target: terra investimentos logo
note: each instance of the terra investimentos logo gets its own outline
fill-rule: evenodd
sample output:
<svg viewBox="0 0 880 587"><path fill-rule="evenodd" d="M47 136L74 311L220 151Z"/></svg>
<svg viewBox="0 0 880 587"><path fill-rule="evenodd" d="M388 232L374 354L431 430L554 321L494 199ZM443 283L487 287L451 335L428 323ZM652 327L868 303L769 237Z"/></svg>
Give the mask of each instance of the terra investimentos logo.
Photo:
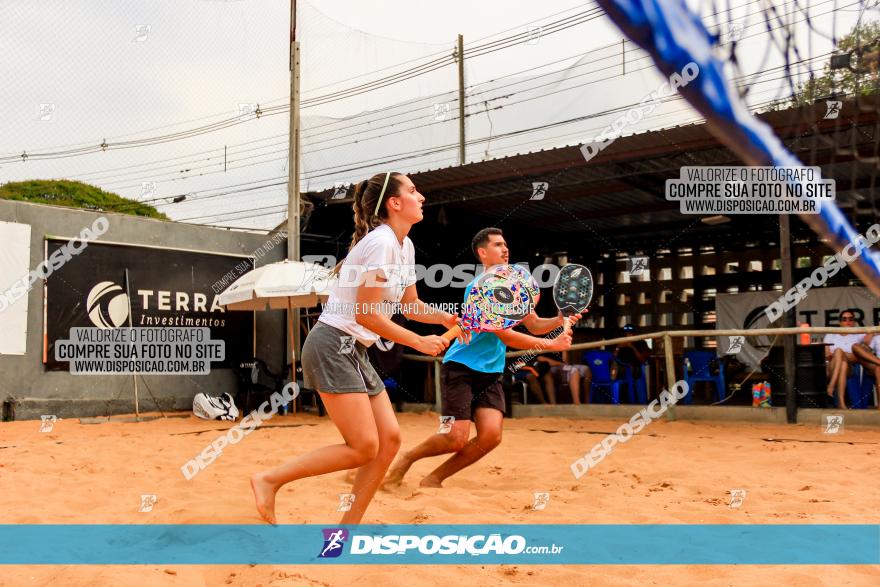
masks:
<svg viewBox="0 0 880 587"><path fill-rule="evenodd" d="M129 300L122 287L110 281L105 281L97 284L88 292L86 307L88 316L93 325L100 328L118 328L125 324L129 316Z"/></svg>

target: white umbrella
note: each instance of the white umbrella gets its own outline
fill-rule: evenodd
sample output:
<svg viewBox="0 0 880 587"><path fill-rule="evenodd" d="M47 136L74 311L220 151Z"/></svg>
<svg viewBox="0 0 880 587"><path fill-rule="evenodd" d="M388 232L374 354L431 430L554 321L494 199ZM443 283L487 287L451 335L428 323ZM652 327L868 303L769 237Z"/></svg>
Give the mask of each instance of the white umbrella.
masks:
<svg viewBox="0 0 880 587"><path fill-rule="evenodd" d="M219 303L229 310L259 311L271 309L288 309L288 326L291 348L291 380L295 382L295 355L294 334L291 308L310 307L326 302L332 289L336 286L337 278L330 269L311 263L286 260L265 265L243 275L219 295Z"/></svg>
<svg viewBox="0 0 880 587"><path fill-rule="evenodd" d="M229 310L250 310L287 309L295 307L314 307L320 302L326 302L330 292L336 283L336 278L330 269L311 263L284 260L259 267L241 277L220 294L218 302Z"/></svg>

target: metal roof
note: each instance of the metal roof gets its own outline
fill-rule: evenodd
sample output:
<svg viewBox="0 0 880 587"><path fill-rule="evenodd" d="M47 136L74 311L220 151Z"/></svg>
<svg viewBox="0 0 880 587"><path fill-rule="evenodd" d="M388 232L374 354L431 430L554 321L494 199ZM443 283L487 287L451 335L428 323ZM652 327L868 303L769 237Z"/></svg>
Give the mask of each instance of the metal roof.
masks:
<svg viewBox="0 0 880 587"><path fill-rule="evenodd" d="M441 208L447 219L467 219L481 225L513 226L531 231L550 243L575 238L585 238L605 250L662 242L666 232L687 229L689 240L698 240L710 233L716 238L759 238L767 234L778 234L777 216L733 216L730 223L710 227L700 222L700 217L679 213L678 204L664 200L665 179L678 178L681 166L740 165L740 161L711 134L705 122L649 131L619 138L588 162L577 145L543 150L486 161L408 174L426 198L426 221L437 221ZM767 113L760 116L805 164L822 166L823 176L837 179L838 204L856 219L876 218L873 202L877 170L879 97L874 97L867 108L864 100L845 103L839 117L827 120L825 102L799 108ZM345 214L349 216L351 199L331 201L332 189L305 194L327 211L343 203ZM534 182L547 182L550 187L542 200L531 200Z"/></svg>

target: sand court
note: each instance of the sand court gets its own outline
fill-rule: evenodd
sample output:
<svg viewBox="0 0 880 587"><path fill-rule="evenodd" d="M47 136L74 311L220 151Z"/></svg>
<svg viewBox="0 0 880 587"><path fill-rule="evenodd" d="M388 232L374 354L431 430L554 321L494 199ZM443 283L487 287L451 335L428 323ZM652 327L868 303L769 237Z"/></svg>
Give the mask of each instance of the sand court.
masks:
<svg viewBox="0 0 880 587"><path fill-rule="evenodd" d="M439 463L439 458L416 462L400 487L378 492L363 522L370 524L880 524L880 431L849 426L839 435L825 435L818 426L658 421L618 447L581 479L575 480L569 465L618 426L616 420L574 420L559 418L526 418L506 421L503 443L485 458L446 481L442 489L420 488L417 483ZM187 417L86 425L75 419L57 421L50 432L40 432L40 421L0 423L0 524L260 524L248 483L249 474L340 439L329 419L300 415L274 418L238 443L225 447L213 462L187 482L180 468L233 425ZM482 584L574 584L625 585L634 581L671 584L766 584L770 582L866 585L880 582L880 568L865 566L708 566L414 565L403 574L394 566L148 566L78 566L4 567L0 585L51 584L244 585L345 585L364 578L390 585ZM278 493L277 512L280 524L336 524L339 494L350 491L343 472L293 482ZM438 426L436 413L399 414L404 450ZM545 510L533 510L534 492L550 493ZM731 490L746 490L741 506L731 507ZM142 495L156 495L151 511L142 511Z"/></svg>

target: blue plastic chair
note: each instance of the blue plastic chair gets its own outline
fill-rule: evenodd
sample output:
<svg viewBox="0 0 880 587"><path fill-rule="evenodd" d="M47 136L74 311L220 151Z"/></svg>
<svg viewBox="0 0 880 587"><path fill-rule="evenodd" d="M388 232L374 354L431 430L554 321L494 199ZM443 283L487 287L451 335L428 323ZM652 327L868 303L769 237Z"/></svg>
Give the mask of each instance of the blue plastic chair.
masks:
<svg viewBox="0 0 880 587"><path fill-rule="evenodd" d="M627 380L627 385L630 392L629 396L631 403L635 403L647 405L647 371L646 364L642 363L639 367L641 371L641 376L637 378L634 377L630 368L627 368L626 374ZM633 390L636 397L633 397Z"/></svg>
<svg viewBox="0 0 880 587"><path fill-rule="evenodd" d="M694 384L701 381L709 382L715 385L718 402L724 399L726 390L724 374L724 365L719 359L714 351L692 350L684 352L683 367L684 379L688 386L688 392L684 399L684 404L692 404ZM712 375L713 362L718 364L718 375ZM690 362L690 369L687 368Z"/></svg>
<svg viewBox="0 0 880 587"><path fill-rule="evenodd" d="M629 403L647 405L647 376L645 363L638 366L641 371L641 377L635 377L633 373L633 367L630 363L622 362L614 357L619 369L624 369L624 378L622 381L626 383Z"/></svg>
<svg viewBox="0 0 880 587"><path fill-rule="evenodd" d="M859 364L854 364L846 384L846 391L848 400L848 407L852 409L865 409L872 406L873 401L873 388L875 384L874 378ZM834 404L839 407L839 399L835 392Z"/></svg>
<svg viewBox="0 0 880 587"><path fill-rule="evenodd" d="M391 377L388 377L382 380L386 390L391 391L397 391L399 388L398 384L395 379Z"/></svg>
<svg viewBox="0 0 880 587"><path fill-rule="evenodd" d="M616 360L611 352L598 350L584 352L582 361L590 368L592 376L589 393L590 403L595 403L596 392L601 390L603 399L611 398L611 403L620 404L620 387L629 383L632 379L628 372L627 366L618 363L618 367L627 369L627 379L621 380L613 380L611 374L611 366Z"/></svg>

